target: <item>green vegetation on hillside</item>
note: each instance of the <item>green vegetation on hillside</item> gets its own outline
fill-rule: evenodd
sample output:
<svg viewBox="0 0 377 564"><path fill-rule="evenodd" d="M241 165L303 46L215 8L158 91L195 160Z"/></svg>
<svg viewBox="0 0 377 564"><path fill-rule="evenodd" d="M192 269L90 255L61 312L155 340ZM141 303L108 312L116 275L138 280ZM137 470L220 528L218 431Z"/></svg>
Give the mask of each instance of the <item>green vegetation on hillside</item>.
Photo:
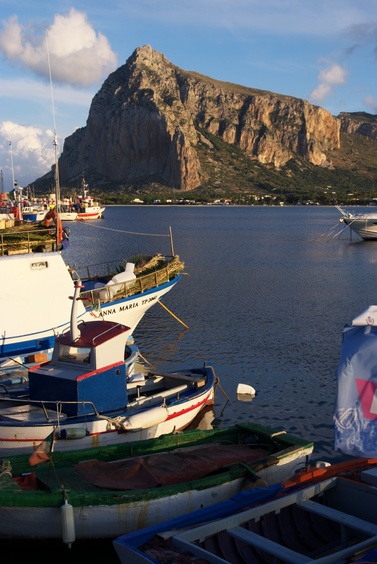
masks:
<svg viewBox="0 0 377 564"><path fill-rule="evenodd" d="M148 204L157 199L162 202L181 199L199 202L208 202L216 199L229 198L235 203L256 204L273 204L279 202L292 204L302 201L313 201L323 204L365 204L373 198L377 199L377 141L362 135L341 133L341 148L333 151L329 156L332 165L325 167L315 166L296 155L282 169L277 169L272 165L259 163L256 158L252 159L237 147L230 145L203 129L198 128L199 141L198 152L202 169L202 185L191 192L183 192L164 185L157 179L139 179L139 181L116 186L90 175L90 171L85 172L91 191L105 205L130 203L133 199L138 198ZM72 186L61 187L65 197L78 191ZM348 114L355 121L366 120L365 114ZM46 192L46 187L36 182L35 188L39 193ZM368 121L372 123L377 116L368 116Z"/></svg>

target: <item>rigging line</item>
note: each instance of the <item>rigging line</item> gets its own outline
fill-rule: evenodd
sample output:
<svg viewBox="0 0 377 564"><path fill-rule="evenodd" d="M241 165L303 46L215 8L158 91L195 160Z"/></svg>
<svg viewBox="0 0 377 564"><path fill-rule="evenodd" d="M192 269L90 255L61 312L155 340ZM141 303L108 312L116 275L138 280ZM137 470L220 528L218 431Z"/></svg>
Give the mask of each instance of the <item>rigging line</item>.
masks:
<svg viewBox="0 0 377 564"><path fill-rule="evenodd" d="M139 350L139 355L143 361L147 364L152 368L157 371L156 367L145 358L140 352Z"/></svg>
<svg viewBox="0 0 377 564"><path fill-rule="evenodd" d="M135 235L140 235L158 237L170 237L170 235L168 234L156 234L146 233L134 232L122 230L115 229L91 224L89 222L83 221L84 225L91 227L109 231L121 233L125 233Z"/></svg>

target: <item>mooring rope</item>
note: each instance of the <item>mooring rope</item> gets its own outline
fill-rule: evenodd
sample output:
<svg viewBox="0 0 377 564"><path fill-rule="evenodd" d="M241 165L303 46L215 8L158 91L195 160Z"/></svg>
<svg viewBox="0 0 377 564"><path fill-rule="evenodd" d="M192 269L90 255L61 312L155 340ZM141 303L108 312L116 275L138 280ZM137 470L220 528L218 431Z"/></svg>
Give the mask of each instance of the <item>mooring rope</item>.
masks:
<svg viewBox="0 0 377 564"><path fill-rule="evenodd" d="M140 351L138 353L142 360L147 364L153 369L156 371L157 371L157 368L142 355Z"/></svg>
<svg viewBox="0 0 377 564"><path fill-rule="evenodd" d="M159 300L158 299L158 303L169 313L179 322L186 328L190 328L171 311Z"/></svg>
<svg viewBox="0 0 377 564"><path fill-rule="evenodd" d="M90 221L83 221L83 224L89 227L96 228L113 232L129 234L134 235L150 236L157 237L170 237L170 234L159 234L147 233L135 232L117 229L92 224Z"/></svg>

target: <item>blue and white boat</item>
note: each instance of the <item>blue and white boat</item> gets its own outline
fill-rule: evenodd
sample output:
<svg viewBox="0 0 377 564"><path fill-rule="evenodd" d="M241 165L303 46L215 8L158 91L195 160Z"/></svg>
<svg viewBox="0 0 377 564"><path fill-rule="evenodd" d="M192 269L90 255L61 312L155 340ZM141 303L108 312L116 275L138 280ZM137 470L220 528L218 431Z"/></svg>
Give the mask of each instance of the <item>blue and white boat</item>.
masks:
<svg viewBox="0 0 377 564"><path fill-rule="evenodd" d="M76 307L80 302L81 281L77 281L73 298L70 328L63 334L56 338L51 361L32 366L28 372L28 382L20 385L0 385L0 457L33 452L48 436L52 437L51 449L55 451L68 451L119 444L127 442L152 438L179 431L187 427L205 406L213 404L216 381L214 369L210 366L170 373L152 372L135 372L135 364L138 359L138 348L134 345L126 345L131 331L127 326L108 320L77 321Z"/></svg>
<svg viewBox="0 0 377 564"><path fill-rule="evenodd" d="M45 217L48 210L43 207L45 206L31 205L27 205L29 206L24 206L22 209L22 217L23 221L32 222L36 222L43 221Z"/></svg>
<svg viewBox="0 0 377 564"><path fill-rule="evenodd" d="M314 562L332 564L351 562L377 562L377 518L375 507L377 496L376 480L377 472L377 460L362 458L337 464L303 470L284 483L278 483L265 488L257 487L249 491L244 491L220 503L120 536L112 542L122 564L156 564L160 562L182 562L241 563L271 562L293 564Z"/></svg>
<svg viewBox="0 0 377 564"><path fill-rule="evenodd" d="M147 311L172 289L181 278L182 264L177 256L169 256L139 257L140 262L114 261L110 263L72 268L66 264L60 251L32 252L33 247L31 241L26 241L18 248L2 244L0 260L2 281L0 299L1 318L0 325L0 361L16 357L19 362L33 361L29 356L52 350L56 337L69 327L71 311L68 297L74 294L74 279L80 278L84 287L77 310L78 320L87 321L96 317L127 325L132 333Z"/></svg>

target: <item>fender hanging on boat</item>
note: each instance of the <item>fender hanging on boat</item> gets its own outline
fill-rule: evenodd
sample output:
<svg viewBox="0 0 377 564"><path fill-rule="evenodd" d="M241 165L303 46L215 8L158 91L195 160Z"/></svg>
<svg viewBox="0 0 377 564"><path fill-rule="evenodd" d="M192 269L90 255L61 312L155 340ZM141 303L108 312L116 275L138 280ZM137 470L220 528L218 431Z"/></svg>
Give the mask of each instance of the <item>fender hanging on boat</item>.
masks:
<svg viewBox="0 0 377 564"><path fill-rule="evenodd" d="M62 429L59 434L59 438L64 440L68 440L81 439L87 436L88 434L87 430L84 428L68 428L66 429Z"/></svg>
<svg viewBox="0 0 377 564"><path fill-rule="evenodd" d="M65 498L65 503L60 509L61 513L62 531L62 539L64 543L68 545L70 549L72 544L75 540L75 528L73 506L67 503L69 502Z"/></svg>
<svg viewBox="0 0 377 564"><path fill-rule="evenodd" d="M136 431L154 426L159 424L163 422L167 419L168 415L168 411L166 407L160 406L150 409L148 409L143 412L128 416L122 422L122 428L127 431Z"/></svg>

